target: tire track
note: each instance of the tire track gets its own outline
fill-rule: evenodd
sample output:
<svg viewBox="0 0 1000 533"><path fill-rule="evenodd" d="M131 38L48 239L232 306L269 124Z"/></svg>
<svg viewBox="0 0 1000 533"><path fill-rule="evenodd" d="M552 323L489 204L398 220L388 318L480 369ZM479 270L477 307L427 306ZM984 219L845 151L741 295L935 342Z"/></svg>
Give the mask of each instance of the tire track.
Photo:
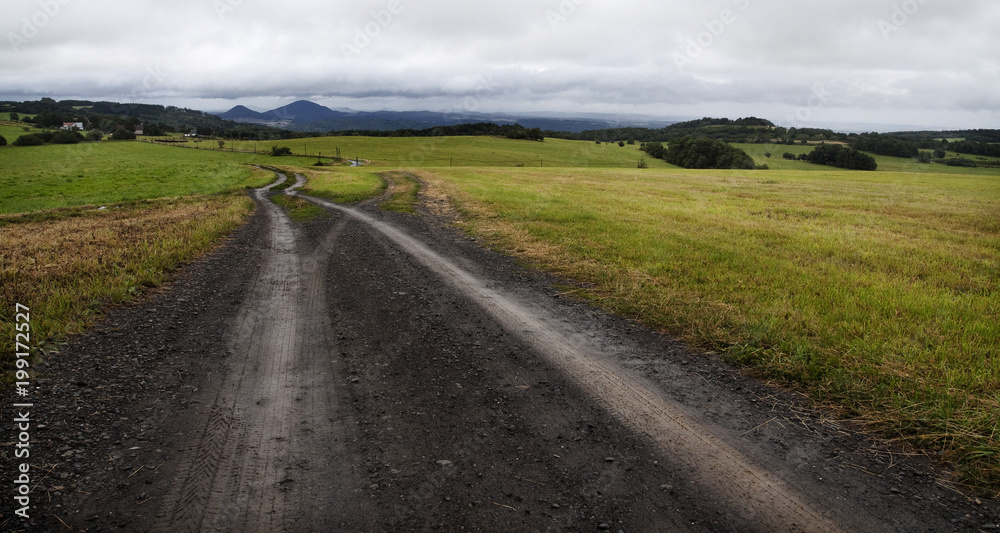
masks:
<svg viewBox="0 0 1000 533"><path fill-rule="evenodd" d="M758 524L762 530L779 531L830 532L842 530L832 512L807 499L793 487L774 474L754 464L735 448L687 415L682 408L657 393L655 385L630 373L591 348L575 342L557 329L557 320L531 305L523 304L468 272L392 225L377 219L359 210L301 194L294 190L304 182L300 177L299 182L285 193L298 196L324 207L344 213L370 226L426 267L438 274L445 282L479 305L509 331L517 335L594 398L597 402L634 430L651 438L672 461L687 468L691 479L720 499L725 506L750 523Z"/></svg>
<svg viewBox="0 0 1000 533"><path fill-rule="evenodd" d="M215 530L253 532L316 530L329 526L329 514L335 510L342 481L331 458L336 454L337 424L330 342L321 264L342 226L334 226L324 243L308 255L300 254L295 227L279 208L264 197L269 190L285 181L283 177L270 186L254 192L258 207L266 212L270 229L264 245L268 252L228 335L231 360L199 440L179 466L172 491L160 509L156 531L192 531Z"/></svg>

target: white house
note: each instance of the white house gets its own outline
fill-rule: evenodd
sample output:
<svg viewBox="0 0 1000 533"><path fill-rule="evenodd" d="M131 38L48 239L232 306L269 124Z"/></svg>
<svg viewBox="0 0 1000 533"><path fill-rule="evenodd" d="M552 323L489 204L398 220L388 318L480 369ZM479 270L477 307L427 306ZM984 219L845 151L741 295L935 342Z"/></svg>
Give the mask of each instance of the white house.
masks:
<svg viewBox="0 0 1000 533"><path fill-rule="evenodd" d="M61 128L63 130L83 130L85 125L81 122L64 122Z"/></svg>

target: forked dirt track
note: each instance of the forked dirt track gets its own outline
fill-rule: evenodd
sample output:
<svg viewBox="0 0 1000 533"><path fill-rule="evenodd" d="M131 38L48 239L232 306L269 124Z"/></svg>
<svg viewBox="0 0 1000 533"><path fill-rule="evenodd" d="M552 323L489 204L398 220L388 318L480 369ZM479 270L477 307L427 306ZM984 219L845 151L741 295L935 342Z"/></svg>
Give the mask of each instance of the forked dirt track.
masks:
<svg viewBox="0 0 1000 533"><path fill-rule="evenodd" d="M327 208L328 216L305 224L294 222L257 190L258 212L220 251L186 269L173 286L132 308L116 311L92 332L73 341L46 369L39 388L38 468L49 472L37 488L32 524L11 519L5 507L0 529L106 531L990 531L1000 519L996 502L979 502L949 486L924 458L907 455L802 406L800 398L745 377L710 354L693 353L681 344L558 293L553 280L479 246L427 211L418 216L384 213L372 205L345 207L302 196Z"/></svg>

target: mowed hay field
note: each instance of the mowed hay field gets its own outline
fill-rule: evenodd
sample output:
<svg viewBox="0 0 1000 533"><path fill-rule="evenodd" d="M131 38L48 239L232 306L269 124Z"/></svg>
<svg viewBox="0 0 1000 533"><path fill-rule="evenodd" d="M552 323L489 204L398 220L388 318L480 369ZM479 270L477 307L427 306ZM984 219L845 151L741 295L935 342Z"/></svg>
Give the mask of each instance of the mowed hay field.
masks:
<svg viewBox="0 0 1000 533"><path fill-rule="evenodd" d="M342 136L273 141L233 141L226 144L240 150L269 152L273 146L286 146L299 155L307 153L314 157L321 154L325 157L335 156L339 148L342 159L362 159L366 165L381 167L446 167L450 166L503 167L592 167L635 168L640 158L645 158L650 168L669 168L668 163L646 157L637 144L621 147L615 143L610 144L547 138L544 142L517 140L486 136L474 137L443 136L439 137L362 137Z"/></svg>
<svg viewBox="0 0 1000 533"><path fill-rule="evenodd" d="M254 206L243 190L273 182L272 173L251 169L232 156L127 142L84 145L0 148L0 293L0 369L12 368L14 313L17 303L31 307L32 347L47 349L66 336L88 327L107 306L122 303L165 281L173 269L212 249L224 237L243 222ZM14 372L4 372L3 379L8 379Z"/></svg>
<svg viewBox="0 0 1000 533"><path fill-rule="evenodd" d="M134 142L101 142L70 145L47 145L35 147L6 147L0 151L0 214L21 213L55 208L127 202L152 198L175 197L224 193L264 184L273 178L267 172L255 177L248 163L270 162L270 157L174 148Z"/></svg>
<svg viewBox="0 0 1000 533"><path fill-rule="evenodd" d="M710 349L723 351L730 359L799 386L817 400L841 408L845 417L856 417L895 437L942 454L959 465L968 483L1000 488L1000 176L818 171L690 171L553 169L427 169L416 172L430 187L446 193L458 203L468 230L531 263L582 283L586 295L607 308Z"/></svg>

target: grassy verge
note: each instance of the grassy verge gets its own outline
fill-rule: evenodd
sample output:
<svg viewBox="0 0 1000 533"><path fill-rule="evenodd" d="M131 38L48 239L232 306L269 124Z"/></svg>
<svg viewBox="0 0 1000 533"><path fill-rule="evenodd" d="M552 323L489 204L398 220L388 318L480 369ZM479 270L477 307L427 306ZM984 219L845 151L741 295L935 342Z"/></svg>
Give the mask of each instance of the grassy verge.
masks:
<svg viewBox="0 0 1000 533"><path fill-rule="evenodd" d="M389 199L382 203L380 207L384 210L405 213L414 213L420 187L419 183L410 173L398 171L396 172L390 172L383 174L386 178L392 181L391 195Z"/></svg>
<svg viewBox="0 0 1000 533"><path fill-rule="evenodd" d="M958 465L966 483L1000 489L1000 284L1000 181L995 177L898 173L693 171L436 169L416 172L431 187L444 189L458 202L470 231L539 266L594 286L589 296L607 308L706 347L725 351L731 359L802 387L818 401L841 407L845 417L859 417L890 436L936 452Z"/></svg>
<svg viewBox="0 0 1000 533"><path fill-rule="evenodd" d="M13 312L17 303L31 307L33 343L58 341L67 335L80 332L93 323L102 309L129 300L145 289L163 283L178 266L212 249L221 238L241 224L252 209L253 203L243 194L228 194L205 199L161 200L135 203L110 209L70 209L42 214L8 217L0 228L0 368L12 369L13 341ZM3 380L13 373L5 371Z"/></svg>

